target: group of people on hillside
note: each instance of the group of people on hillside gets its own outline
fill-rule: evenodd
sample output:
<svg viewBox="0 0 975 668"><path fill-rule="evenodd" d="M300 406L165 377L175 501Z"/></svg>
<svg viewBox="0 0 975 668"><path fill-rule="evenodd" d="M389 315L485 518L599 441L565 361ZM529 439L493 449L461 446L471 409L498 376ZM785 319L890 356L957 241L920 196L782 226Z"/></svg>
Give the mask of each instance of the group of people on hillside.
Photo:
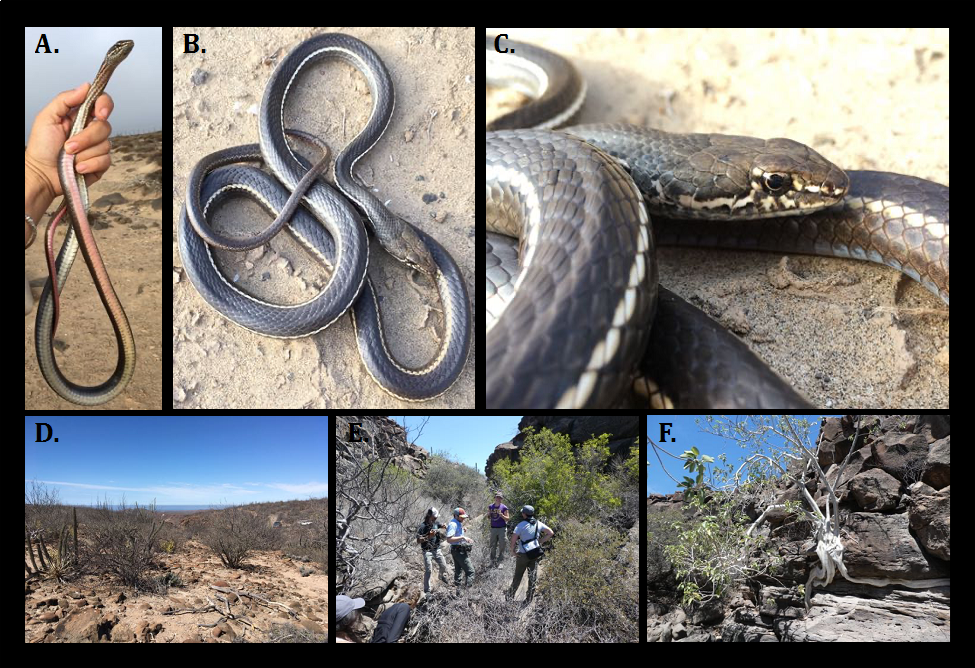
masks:
<svg viewBox="0 0 975 668"><path fill-rule="evenodd" d="M503 567L507 551L516 559L512 583L506 594L506 600L512 600L527 570L529 579L525 604L530 603L534 596L536 583L538 562L542 554L541 546L554 536L553 530L536 518L534 508L528 504L520 508L522 519L512 531L510 537L506 535L510 517L509 509L503 502L503 494L498 492L488 510L491 522L490 535L490 560L492 567ZM471 587L476 574L469 555L475 540L464 531L464 523L469 517L463 507L454 508L452 519L445 525L440 522L438 508L430 507L417 530L417 541L422 553L425 567L424 592L429 593L433 564L438 564L440 581L449 586L446 561L440 549L443 542L449 544L454 566L454 587L460 587L463 576L465 586ZM380 616L372 642L394 642L401 634L409 617L410 607L402 603L392 606ZM354 628L359 616L358 610L366 604L363 599L338 596L336 614L339 629L338 642L358 641L353 635L343 633L342 628Z"/></svg>
<svg viewBox="0 0 975 668"><path fill-rule="evenodd" d="M511 532L510 539L506 534L510 518L509 509L503 502L503 494L499 492L495 495L495 502L488 507L490 522L490 562L493 567L502 567L508 550L516 560L514 577L506 596L511 601L526 571L529 575L529 585L526 602L530 602L534 595L538 561L541 555L541 546L554 536L552 529L537 519L533 507L527 504L521 508L522 519ZM439 567L441 581L448 584L446 563L440 549L441 543L446 542L449 546L454 565L454 586L460 587L463 575L465 585L469 587L474 582L475 572L469 556L475 540L464 532L464 523L468 518L466 511L460 507L453 509L453 517L445 526L439 522L439 511L433 507L428 509L424 518L417 531L417 539L422 551L425 565L424 591L429 593L432 563L436 562Z"/></svg>

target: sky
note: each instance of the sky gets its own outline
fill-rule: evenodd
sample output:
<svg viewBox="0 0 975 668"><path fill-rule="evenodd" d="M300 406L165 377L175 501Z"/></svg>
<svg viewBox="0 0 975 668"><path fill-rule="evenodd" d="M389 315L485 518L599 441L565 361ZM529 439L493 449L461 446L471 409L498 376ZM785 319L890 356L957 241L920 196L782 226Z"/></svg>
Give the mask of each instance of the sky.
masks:
<svg viewBox="0 0 975 668"><path fill-rule="evenodd" d="M24 137L26 143L36 117L60 92L73 89L94 78L109 48L119 40L128 39L135 41L135 48L113 74L106 90L115 101L115 108L110 118L114 135L141 133L160 130L161 126L162 94L162 33L159 27L24 27L25 68ZM47 48L39 47L42 36L46 36Z"/></svg>
<svg viewBox="0 0 975 668"><path fill-rule="evenodd" d="M146 416L142 417L52 416L25 416L25 491L34 479L59 492L61 502L70 505L90 505L107 497L115 505L125 496L126 503L169 505L214 505L318 498L328 496L328 416L312 417L210 417ZM54 431L49 440L38 443L36 423L48 423ZM47 429L42 428L41 439L48 437Z"/></svg>
<svg viewBox="0 0 975 668"><path fill-rule="evenodd" d="M415 444L431 452L443 450L450 452L456 460L477 469L483 473L488 458L497 445L510 441L518 432L518 425L522 416L431 416ZM389 416L396 422L407 427L410 431L409 440L414 441L416 431L425 416Z"/></svg>
<svg viewBox="0 0 975 668"><path fill-rule="evenodd" d="M678 457L685 451L696 446L702 455L709 455L715 459L715 464L719 464L718 455L725 453L728 462L734 464L735 472L746 457L753 453L753 450L745 450L732 440L702 432L695 420L699 418L704 425L704 415L671 416L647 415L647 436L665 451ZM679 481L686 475L693 478L683 467L683 460L675 459L659 451L659 461L653 447L648 443L647 459L650 464L647 470L647 494L667 494L678 491L677 483L670 479L661 469L661 460L668 473ZM809 432L809 437L813 444L820 433L816 424L820 416L799 415L794 417L807 419L813 424ZM660 422L672 423L666 442L661 441ZM773 445L784 445L784 440L769 440Z"/></svg>

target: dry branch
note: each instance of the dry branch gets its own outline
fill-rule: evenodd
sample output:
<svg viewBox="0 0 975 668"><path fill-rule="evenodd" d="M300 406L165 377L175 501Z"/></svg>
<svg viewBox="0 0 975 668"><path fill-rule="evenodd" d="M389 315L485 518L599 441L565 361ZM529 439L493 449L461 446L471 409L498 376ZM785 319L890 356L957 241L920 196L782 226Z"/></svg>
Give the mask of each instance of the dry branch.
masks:
<svg viewBox="0 0 975 668"><path fill-rule="evenodd" d="M297 619L299 615L282 603L270 601L260 596L244 591L238 591L228 587L219 587L211 584L209 588L226 593L232 593L238 596L238 601L241 596L246 596L252 599L260 601L268 605L275 605L279 606L289 613L293 617Z"/></svg>
<svg viewBox="0 0 975 668"><path fill-rule="evenodd" d="M226 607L226 611L220 609L216 603L207 595L208 605L201 608L191 609L181 609L163 612L162 614L173 615L187 613L197 613L216 612L222 616L218 621L212 624L198 624L199 627L211 628L225 621L231 620L238 621L248 624L253 628L257 628L251 620L243 615L236 615L231 612L229 599L224 596L216 596ZM241 602L241 596L262 602L268 606L279 606L285 610L294 618L298 620L298 615L288 607L281 603L270 601L258 595L244 591L239 591L229 587L221 587L209 584L210 589L229 594L234 594L237 598L235 603Z"/></svg>

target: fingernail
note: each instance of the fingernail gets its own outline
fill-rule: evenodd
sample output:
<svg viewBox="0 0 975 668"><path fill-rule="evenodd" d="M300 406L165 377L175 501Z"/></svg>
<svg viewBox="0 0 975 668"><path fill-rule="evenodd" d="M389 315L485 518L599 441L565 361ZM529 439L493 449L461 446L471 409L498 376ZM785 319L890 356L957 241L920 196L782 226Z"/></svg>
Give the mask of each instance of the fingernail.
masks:
<svg viewBox="0 0 975 668"><path fill-rule="evenodd" d="M65 147L67 152L71 154L75 153L78 147L77 143L75 142L68 142Z"/></svg>
<svg viewBox="0 0 975 668"><path fill-rule="evenodd" d="M76 167L76 172L81 173L85 173L87 170L87 166L83 164Z"/></svg>

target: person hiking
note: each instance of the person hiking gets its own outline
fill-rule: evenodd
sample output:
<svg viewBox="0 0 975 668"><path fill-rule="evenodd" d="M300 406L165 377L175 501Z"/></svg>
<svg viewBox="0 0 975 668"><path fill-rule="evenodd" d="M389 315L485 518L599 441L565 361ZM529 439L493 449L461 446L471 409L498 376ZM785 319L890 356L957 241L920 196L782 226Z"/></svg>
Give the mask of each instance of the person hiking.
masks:
<svg viewBox="0 0 975 668"><path fill-rule="evenodd" d="M492 566L500 566L505 556L505 547L507 524L510 519L509 510L503 503L503 494L499 491L495 496L495 503L489 506L489 516L491 520L490 537L490 558ZM497 548L497 558L494 556Z"/></svg>
<svg viewBox="0 0 975 668"><path fill-rule="evenodd" d="M554 534L551 528L536 519L534 515L535 511L532 506L527 505L520 508L523 520L517 525L511 537L510 544L512 555L516 557L516 567L511 587L506 596L506 600L513 600L526 569L529 575L528 590L525 603L530 603L533 598L536 584L538 560L541 556L541 545L551 539Z"/></svg>
<svg viewBox="0 0 975 668"><path fill-rule="evenodd" d="M417 531L417 541L420 547L424 560L425 569L424 580L424 593L430 593L429 585L432 571L432 562L435 561L439 567L439 577L445 584L449 584L446 574L447 566L443 555L440 550L441 540L444 536L440 530L445 526L438 521L439 512L434 506L427 510L424 519Z"/></svg>
<svg viewBox="0 0 975 668"><path fill-rule="evenodd" d="M473 584L475 573L469 557L469 549L474 544L474 540L464 535L463 523L468 516L463 508L458 507L453 510L453 518L448 524L446 538L451 550L451 554L454 564L454 583L458 588L461 583L461 572L466 575L465 581L468 588Z"/></svg>

